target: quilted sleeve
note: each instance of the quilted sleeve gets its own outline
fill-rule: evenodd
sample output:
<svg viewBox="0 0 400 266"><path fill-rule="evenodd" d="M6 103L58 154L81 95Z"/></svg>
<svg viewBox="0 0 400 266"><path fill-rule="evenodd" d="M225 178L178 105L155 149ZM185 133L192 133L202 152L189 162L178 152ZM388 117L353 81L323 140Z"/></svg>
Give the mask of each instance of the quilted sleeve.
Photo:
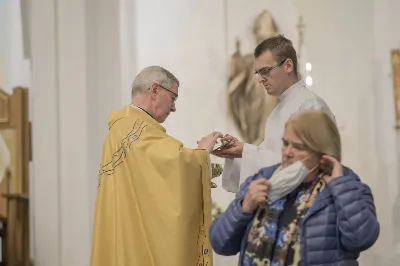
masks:
<svg viewBox="0 0 400 266"><path fill-rule="evenodd" d="M236 195L235 199L228 207L226 211L215 219L211 225L210 230L210 239L212 247L217 254L228 256L237 254L240 250L241 242L246 230L247 226L250 222L254 214L243 212L241 204L248 190L248 185L256 178L252 176L247 179L241 186L239 191Z"/></svg>
<svg viewBox="0 0 400 266"><path fill-rule="evenodd" d="M377 218L374 202L371 190L367 185L362 183L357 177L350 175L336 178L331 182L328 185L334 197L334 202L338 215L338 219L337 223L339 233L340 241L344 249L351 252L361 252L371 247L375 242L379 236L380 228Z"/></svg>

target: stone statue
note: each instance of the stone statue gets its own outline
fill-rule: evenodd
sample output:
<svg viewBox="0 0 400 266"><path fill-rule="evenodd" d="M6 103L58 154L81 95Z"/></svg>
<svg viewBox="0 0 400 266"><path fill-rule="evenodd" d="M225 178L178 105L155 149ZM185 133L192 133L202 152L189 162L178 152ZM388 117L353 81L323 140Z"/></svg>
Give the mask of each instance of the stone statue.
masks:
<svg viewBox="0 0 400 266"><path fill-rule="evenodd" d="M228 95L228 99L229 107L235 123L241 135L245 142L257 145L263 141L266 121L268 116L276 105L278 100L275 97L268 95L266 91L262 85L258 83L257 78L254 74L254 58L253 54L242 55L240 49L240 41L236 40L236 51L232 56L229 68ZM271 15L268 11L264 10L256 19L254 24L253 31L257 44L266 39L278 34L278 29Z"/></svg>

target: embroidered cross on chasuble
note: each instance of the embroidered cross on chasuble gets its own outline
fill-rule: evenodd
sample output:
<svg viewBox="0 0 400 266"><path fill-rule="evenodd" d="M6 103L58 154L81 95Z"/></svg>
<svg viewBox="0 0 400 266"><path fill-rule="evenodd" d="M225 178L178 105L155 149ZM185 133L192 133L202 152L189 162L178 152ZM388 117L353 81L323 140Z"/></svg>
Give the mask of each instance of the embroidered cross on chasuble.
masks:
<svg viewBox="0 0 400 266"><path fill-rule="evenodd" d="M212 266L212 250L209 240L209 228L211 221L211 195L210 180L211 176L210 161L207 151L184 148L182 143L167 135L164 128L142 110L130 106L126 106L120 110L112 113L109 119L109 131L104 142L96 203L91 260L91 266Z"/></svg>

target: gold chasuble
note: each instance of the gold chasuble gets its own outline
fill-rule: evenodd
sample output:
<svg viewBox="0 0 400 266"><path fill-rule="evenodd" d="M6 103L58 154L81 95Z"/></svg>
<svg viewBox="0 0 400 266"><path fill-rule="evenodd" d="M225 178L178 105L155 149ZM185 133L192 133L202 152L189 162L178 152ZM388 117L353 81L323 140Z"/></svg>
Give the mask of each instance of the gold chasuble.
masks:
<svg viewBox="0 0 400 266"><path fill-rule="evenodd" d="M206 150L196 150L183 147L182 143L167 135L163 127L142 110L126 105L120 110L111 113L109 120L109 131L104 143L100 170L95 214L91 260L91 266L212 266L212 250L209 240L209 230L211 216L210 160Z"/></svg>

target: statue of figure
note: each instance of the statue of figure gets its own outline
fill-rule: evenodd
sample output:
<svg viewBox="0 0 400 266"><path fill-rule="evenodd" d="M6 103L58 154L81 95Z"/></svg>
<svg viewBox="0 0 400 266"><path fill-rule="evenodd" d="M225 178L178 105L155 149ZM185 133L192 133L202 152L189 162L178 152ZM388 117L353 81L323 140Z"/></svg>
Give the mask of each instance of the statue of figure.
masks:
<svg viewBox="0 0 400 266"><path fill-rule="evenodd" d="M240 41L236 40L236 52L232 55L229 72L228 91L228 99L230 110L233 116L234 122L245 142L257 145L263 141L266 121L268 116L276 105L278 100L275 97L268 95L263 86L258 83L257 78L254 74L254 58L253 54L242 55L240 51ZM271 15L268 11L265 10L256 18L253 30L257 44L270 37L277 35L278 31L275 23Z"/></svg>

